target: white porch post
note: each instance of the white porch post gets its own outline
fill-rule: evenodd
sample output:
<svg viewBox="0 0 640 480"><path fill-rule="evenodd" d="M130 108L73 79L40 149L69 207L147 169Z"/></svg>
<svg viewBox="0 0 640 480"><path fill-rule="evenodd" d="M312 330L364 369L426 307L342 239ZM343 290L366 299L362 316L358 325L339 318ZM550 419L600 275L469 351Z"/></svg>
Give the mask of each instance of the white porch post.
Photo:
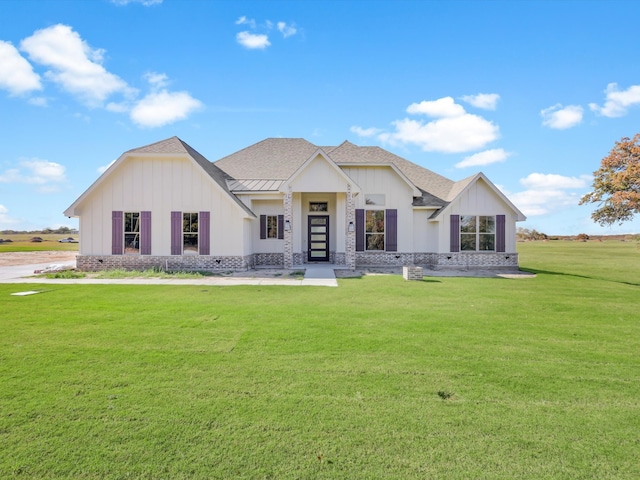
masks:
<svg viewBox="0 0 640 480"><path fill-rule="evenodd" d="M345 262L348 269L355 270L356 264L355 241L355 199L351 191L351 184L347 184L346 200L345 204L346 208L345 223L346 223L345 228L346 235L345 240ZM352 229L350 229L350 225L354 225Z"/></svg>
<svg viewBox="0 0 640 480"><path fill-rule="evenodd" d="M293 210L292 205L292 193L290 187L284 198L284 218L285 222L284 237L284 269L291 269L293 266L293 232L296 227L293 222L292 214ZM287 224L290 228L286 228Z"/></svg>

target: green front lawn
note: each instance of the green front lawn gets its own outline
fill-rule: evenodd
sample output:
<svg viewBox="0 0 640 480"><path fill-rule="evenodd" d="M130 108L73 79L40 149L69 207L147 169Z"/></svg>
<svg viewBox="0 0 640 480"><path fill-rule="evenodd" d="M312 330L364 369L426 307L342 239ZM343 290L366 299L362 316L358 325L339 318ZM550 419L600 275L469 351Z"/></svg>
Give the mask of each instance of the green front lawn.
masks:
<svg viewBox="0 0 640 480"><path fill-rule="evenodd" d="M426 277L423 282L405 282L401 276L378 276L339 280L340 288L302 287L103 286L93 285L0 285L0 379L0 478L401 478L621 478L639 478L640 384L640 252L636 244L548 243L520 244L522 266L538 272L536 279ZM32 296L9 296L24 290L43 290Z"/></svg>

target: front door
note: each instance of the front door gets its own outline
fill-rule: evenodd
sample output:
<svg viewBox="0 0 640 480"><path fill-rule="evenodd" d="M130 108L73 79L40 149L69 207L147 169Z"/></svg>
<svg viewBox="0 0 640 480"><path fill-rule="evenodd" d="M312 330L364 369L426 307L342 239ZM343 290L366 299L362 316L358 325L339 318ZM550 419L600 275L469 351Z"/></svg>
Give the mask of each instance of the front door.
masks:
<svg viewBox="0 0 640 480"><path fill-rule="evenodd" d="M308 218L308 262L329 261L329 215L310 215Z"/></svg>

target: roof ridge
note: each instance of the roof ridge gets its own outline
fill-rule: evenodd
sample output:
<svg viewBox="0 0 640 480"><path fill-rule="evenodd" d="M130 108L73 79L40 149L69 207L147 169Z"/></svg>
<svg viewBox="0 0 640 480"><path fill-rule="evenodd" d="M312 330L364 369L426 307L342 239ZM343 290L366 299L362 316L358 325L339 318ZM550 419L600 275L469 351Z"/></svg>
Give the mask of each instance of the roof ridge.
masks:
<svg viewBox="0 0 640 480"><path fill-rule="evenodd" d="M144 146L138 147L126 151L123 153L142 152L153 152L154 148L159 145L168 145L178 143L184 147L185 143L178 137L174 135L174 136L169 137L159 141L154 142Z"/></svg>

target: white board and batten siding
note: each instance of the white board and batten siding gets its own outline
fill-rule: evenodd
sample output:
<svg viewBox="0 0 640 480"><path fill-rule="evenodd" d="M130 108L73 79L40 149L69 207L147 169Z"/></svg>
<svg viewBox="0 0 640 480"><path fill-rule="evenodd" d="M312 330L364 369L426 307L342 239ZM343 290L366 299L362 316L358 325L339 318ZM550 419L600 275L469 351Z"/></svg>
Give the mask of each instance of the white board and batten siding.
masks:
<svg viewBox="0 0 640 480"><path fill-rule="evenodd" d="M244 255L251 247L245 247L245 219L238 212L238 205L206 174L190 160L183 157L169 157L155 158L130 156L125 159L79 204L81 228L83 234L80 255L111 255L112 232L111 221L113 211L134 212L151 211L152 255L171 255L171 211L194 212L210 211L211 255Z"/></svg>
<svg viewBox="0 0 640 480"><path fill-rule="evenodd" d="M412 204L413 198L413 188L390 167L386 166L375 167L369 166L344 166L343 171L361 188L361 192L355 199L355 209L376 209L380 210L397 209L397 252L403 252L419 251L414 249L414 216ZM384 205L366 205L367 195L384 195Z"/></svg>
<svg viewBox="0 0 640 480"><path fill-rule="evenodd" d="M480 179L471 185L446 208L442 215L439 216L439 220L442 224L439 230L439 253L445 253L449 251L450 241L450 215L464 215L487 216L505 215L505 248L506 252L516 252L515 223L517 219L513 210L483 179Z"/></svg>

